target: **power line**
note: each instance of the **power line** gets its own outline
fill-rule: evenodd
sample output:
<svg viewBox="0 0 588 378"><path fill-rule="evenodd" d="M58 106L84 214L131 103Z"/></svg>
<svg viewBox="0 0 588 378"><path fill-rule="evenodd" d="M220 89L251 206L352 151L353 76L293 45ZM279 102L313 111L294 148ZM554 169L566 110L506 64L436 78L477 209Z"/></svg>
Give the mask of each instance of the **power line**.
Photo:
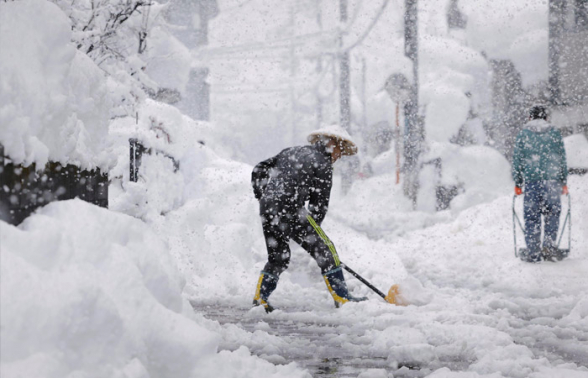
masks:
<svg viewBox="0 0 588 378"><path fill-rule="evenodd" d="M385 0L379 10L376 16L372 21L372 22L357 41L350 45L350 46L343 48L344 51L349 51L351 50L363 42L363 41L369 34L373 28L377 23L384 12L389 2L389 0Z"/></svg>

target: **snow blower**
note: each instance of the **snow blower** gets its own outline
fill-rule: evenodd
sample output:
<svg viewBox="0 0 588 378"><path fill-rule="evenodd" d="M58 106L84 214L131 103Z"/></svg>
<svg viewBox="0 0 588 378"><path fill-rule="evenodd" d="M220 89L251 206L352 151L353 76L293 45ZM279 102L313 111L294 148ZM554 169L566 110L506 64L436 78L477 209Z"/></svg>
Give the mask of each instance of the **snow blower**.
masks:
<svg viewBox="0 0 588 378"><path fill-rule="evenodd" d="M555 251L547 255L542 256L543 260L560 261L567 257L571 250L571 198L569 194L566 194L568 201L567 211L561 213L566 215L560 233ZM527 248L517 248L517 229L516 225L518 224L524 236L525 229L516 212L515 206L517 195L514 195L512 204L513 224L514 245L515 257L525 257L527 253ZM568 227L568 243L567 248L560 248L561 241L565 232L566 224Z"/></svg>
<svg viewBox="0 0 588 378"><path fill-rule="evenodd" d="M341 262L341 266L347 271L364 284L373 291L383 298L386 302L397 305L404 306L409 304L403 296L402 298L401 292L397 284L392 285L389 290L387 295L382 292L365 279L358 274L345 264Z"/></svg>

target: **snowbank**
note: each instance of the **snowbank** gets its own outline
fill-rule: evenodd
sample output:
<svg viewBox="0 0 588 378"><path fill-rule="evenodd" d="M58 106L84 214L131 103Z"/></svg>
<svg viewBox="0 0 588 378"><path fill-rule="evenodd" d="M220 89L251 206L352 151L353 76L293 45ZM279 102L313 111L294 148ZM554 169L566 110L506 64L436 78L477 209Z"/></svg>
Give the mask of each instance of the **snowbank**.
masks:
<svg viewBox="0 0 588 378"><path fill-rule="evenodd" d="M85 55L77 51L71 43L71 28L69 19L57 6L48 1L36 0L26 0L17 2L2 2L0 6L0 74L0 140L7 154L17 163L28 165L33 163L42 166L50 160L68 164L74 164L84 168L108 168L111 162L107 148L107 141L110 101L104 73Z"/></svg>
<svg viewBox="0 0 588 378"><path fill-rule="evenodd" d="M169 89L174 89L180 92L182 96L185 95L186 87L189 78L191 63L191 58L189 49L174 37L169 34L169 32L160 26L149 29L149 47L146 51L146 72L149 76L149 78L155 81L159 87Z"/></svg>
<svg viewBox="0 0 588 378"><path fill-rule="evenodd" d="M64 377L82 376L87 377L233 377L240 376L305 377L305 373L293 365L275 366L250 354L247 349L217 354L220 338L217 333L197 324L192 308L181 295L185 282L168 250L169 246L144 223L131 217L93 206L78 200L50 204L28 219L18 228L0 222L1 252L1 375L6 378L23 376Z"/></svg>
<svg viewBox="0 0 588 378"><path fill-rule="evenodd" d="M485 94L485 85L488 78L488 64L479 52L461 44L457 41L446 37L428 36L422 42L419 59L420 81L420 104L425 110L425 132L427 140L433 142L447 142L456 135L460 128L467 120L471 110L474 110Z"/></svg>
<svg viewBox="0 0 588 378"><path fill-rule="evenodd" d="M430 149L423 157L423 161L427 162L440 157L442 170L440 180L436 176L434 164L428 164L424 166L419 177L421 185L417 201L417 212L413 212L412 202L403 194L403 173L399 185L395 181L395 154L393 148L375 157L370 163L374 176L367 179L357 179L346 196L333 199L335 209L338 205L337 216L354 220L354 226L370 235L388 232L394 235L402 235L406 232L450 220L464 210L477 205L490 202L511 192L513 187L510 164L499 152L490 147L473 145L464 147L447 143L432 143ZM450 202L450 212L436 212L436 190L435 186L436 182L447 188L455 187L458 193ZM333 190L337 193L338 187Z"/></svg>
<svg viewBox="0 0 588 378"><path fill-rule="evenodd" d="M456 214L469 207L484 203L488 203L499 197L510 193L514 185L511 176L511 167L506 158L493 148L485 146L467 146L463 147L453 144L441 144L433 143L425 159L430 158L440 157L442 162L442 170L441 185L455 185L460 187L460 194L451 201L451 209ZM428 194L433 197L433 192Z"/></svg>
<svg viewBox="0 0 588 378"><path fill-rule="evenodd" d="M38 214L26 220L20 229L2 223L2 348L3 376L14 376L25 366L30 375L63 376L76 371L95 376L124 376L123 371L145 372L152 376L189 376L199 360L213 355L218 341L214 334L195 325L188 317L190 307L181 297L183 282L166 250L166 246L143 222L75 200L50 204Z"/></svg>
<svg viewBox="0 0 588 378"><path fill-rule="evenodd" d="M564 143L566 154L567 164L569 168L588 168L588 139L585 135L579 134L575 134L564 138Z"/></svg>
<svg viewBox="0 0 588 378"><path fill-rule="evenodd" d="M192 191L198 192L198 183L194 180L210 157L217 154L212 152L211 146L217 151L223 151L216 141L218 139L211 124L194 120L184 115L175 107L147 99L137 108L137 117L128 117L116 119L112 122L110 132L113 148L113 153L117 158L116 164L110 172L110 177L113 181L109 193L110 209L145 219L155 217L180 207L190 195ZM137 139L151 153L144 153L139 170L139 179L137 183L129 182L130 146L129 142L131 138Z"/></svg>
<svg viewBox="0 0 588 378"><path fill-rule="evenodd" d="M490 59L507 59L512 60L521 75L525 87L548 80L548 3L539 1L527 2L524 7L519 3L506 0L483 0L481 1L459 3L468 18L466 33L469 46L479 51L483 51Z"/></svg>

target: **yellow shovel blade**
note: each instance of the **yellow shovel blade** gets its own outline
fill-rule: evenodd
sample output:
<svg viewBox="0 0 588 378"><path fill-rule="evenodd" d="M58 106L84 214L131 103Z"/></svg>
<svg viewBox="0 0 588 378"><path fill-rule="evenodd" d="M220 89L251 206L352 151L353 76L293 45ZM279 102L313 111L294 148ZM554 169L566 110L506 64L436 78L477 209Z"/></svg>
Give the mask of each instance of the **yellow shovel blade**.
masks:
<svg viewBox="0 0 588 378"><path fill-rule="evenodd" d="M386 294L385 300L389 303L401 306L406 306L409 304L407 300L402 296L399 286L397 284L393 284L389 290L387 296Z"/></svg>

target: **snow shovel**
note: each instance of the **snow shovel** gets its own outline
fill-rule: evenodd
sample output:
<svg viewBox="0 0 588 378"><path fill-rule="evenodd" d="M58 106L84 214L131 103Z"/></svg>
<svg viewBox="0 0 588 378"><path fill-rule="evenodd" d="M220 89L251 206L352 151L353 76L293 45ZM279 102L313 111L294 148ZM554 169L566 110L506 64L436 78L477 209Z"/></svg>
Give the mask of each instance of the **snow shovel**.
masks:
<svg viewBox="0 0 588 378"><path fill-rule="evenodd" d="M561 228L561 232L557 244L557 248L554 258L559 261L562 260L568 256L571 250L571 197L569 193L566 195L568 199L568 206L564 222ZM515 207L515 203L518 196L514 194L512 203L513 225L514 245L515 253L515 257L519 257L519 254L524 254L527 250L524 248L517 249L516 230L516 224L518 223L519 227L524 234L525 230L516 212ZM562 238L565 232L566 224L568 227L568 244L567 249L559 248Z"/></svg>
<svg viewBox="0 0 588 378"><path fill-rule="evenodd" d="M400 292L398 284L393 284L389 290L387 295L382 292L365 279L358 274L345 264L341 263L342 267L356 278L363 283L373 291L383 298L386 302L397 305L405 306L409 304L404 298L400 296Z"/></svg>

